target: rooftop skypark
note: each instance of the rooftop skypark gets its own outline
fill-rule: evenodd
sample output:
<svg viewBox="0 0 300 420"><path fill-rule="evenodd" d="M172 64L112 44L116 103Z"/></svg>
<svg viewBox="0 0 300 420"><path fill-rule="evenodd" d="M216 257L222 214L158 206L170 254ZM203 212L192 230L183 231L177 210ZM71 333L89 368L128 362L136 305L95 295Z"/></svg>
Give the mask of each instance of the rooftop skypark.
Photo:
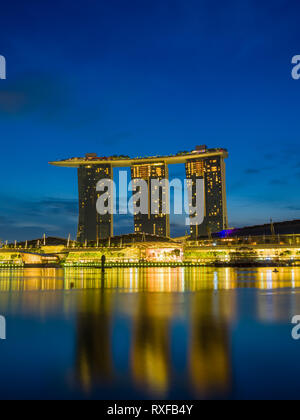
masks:
<svg viewBox="0 0 300 420"><path fill-rule="evenodd" d="M221 156L225 158L228 157L228 153L227 149L221 148L210 148L209 150L205 144L200 146L196 146L195 150L189 151L181 151L176 154L165 156L151 156L137 157L133 158L128 156L122 155L119 156L115 155L107 157L101 157L94 153L89 153L84 156L86 157L76 157L50 162L50 165L66 167L77 167L83 165L110 163L115 167L121 167L130 166L135 163L145 162L148 163L159 161L163 161L169 164L173 164L184 163L188 160L200 156L202 157Z"/></svg>

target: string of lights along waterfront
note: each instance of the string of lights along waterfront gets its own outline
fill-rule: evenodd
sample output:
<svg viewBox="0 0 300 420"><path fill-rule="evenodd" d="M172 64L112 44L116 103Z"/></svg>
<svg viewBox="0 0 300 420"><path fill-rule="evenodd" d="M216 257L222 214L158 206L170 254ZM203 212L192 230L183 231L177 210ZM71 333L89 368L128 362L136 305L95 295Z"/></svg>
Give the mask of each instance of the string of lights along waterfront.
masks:
<svg viewBox="0 0 300 420"><path fill-rule="evenodd" d="M136 233L145 233L163 237L170 237L170 218L163 205L163 200L169 201L169 192L161 191L159 195L159 212L151 214L151 196L150 189L152 180L158 180L169 179L168 164L185 164L186 178L191 181L192 205L195 206L196 198L196 180L204 180L204 221L199 225L191 225L190 230L193 238L227 229L228 225L226 193L226 177L225 160L228 156L227 150L222 148L209 149L205 146L196 146L195 150L188 152L180 152L175 155L138 158L131 158L127 156L100 157L93 153L88 154L84 157L79 157L58 161L50 162L51 165L78 169L79 213L79 218L77 240L81 243L106 239L113 236L113 214L99 215L95 206L102 193L96 190L97 183L104 179L113 179L113 168L122 167L130 167L132 180L139 179L145 180L148 186L149 206L148 214L134 214L134 228Z"/></svg>

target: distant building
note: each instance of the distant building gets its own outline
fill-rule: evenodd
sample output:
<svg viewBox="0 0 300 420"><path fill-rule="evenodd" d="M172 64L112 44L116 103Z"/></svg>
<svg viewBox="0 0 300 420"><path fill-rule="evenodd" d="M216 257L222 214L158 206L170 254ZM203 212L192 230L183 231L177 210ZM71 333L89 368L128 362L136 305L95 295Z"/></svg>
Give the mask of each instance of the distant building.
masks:
<svg viewBox="0 0 300 420"><path fill-rule="evenodd" d="M101 193L96 191L96 184L102 179L112 178L113 171L110 164L103 164L101 165L97 165L79 166L78 171L79 204L79 219L77 240L83 243L86 241L95 241L108 238L113 236L113 215L111 214L101 215L97 213L96 204ZM92 155L87 155L88 159L92 159Z"/></svg>
<svg viewBox="0 0 300 420"><path fill-rule="evenodd" d="M134 221L135 233L146 233L166 237L170 237L170 225L169 214L163 211L163 203L169 203L168 191L164 188L159 188L159 202L157 204L158 211L153 215L151 211L152 202L153 198L151 192L151 186L152 180L156 180L160 181L168 178L168 166L163 162L159 162L154 164L141 163L131 166L131 175L133 180L138 179L142 179L146 181L148 186L148 214L143 214L139 213L134 215Z"/></svg>
<svg viewBox="0 0 300 420"><path fill-rule="evenodd" d="M300 220L292 220L294 221L274 222L273 224L269 224L250 226L240 228L225 230L213 236L217 237L235 237L262 236L283 235L300 235Z"/></svg>

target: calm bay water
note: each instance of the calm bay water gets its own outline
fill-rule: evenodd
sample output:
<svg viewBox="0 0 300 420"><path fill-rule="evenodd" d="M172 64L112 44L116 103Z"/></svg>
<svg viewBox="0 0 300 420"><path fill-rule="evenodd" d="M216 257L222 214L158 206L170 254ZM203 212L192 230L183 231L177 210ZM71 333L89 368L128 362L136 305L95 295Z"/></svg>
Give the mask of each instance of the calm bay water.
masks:
<svg viewBox="0 0 300 420"><path fill-rule="evenodd" d="M0 341L0 398L43 398L156 399L275 398L300 398L300 342L291 339L291 318L300 312L300 268L279 268L279 273L274 273L272 269L196 268L149 268L145 269L122 269L108 270L103 276L100 270L88 269L27 269L0 271L0 315L5 315L7 322L7 341Z"/></svg>

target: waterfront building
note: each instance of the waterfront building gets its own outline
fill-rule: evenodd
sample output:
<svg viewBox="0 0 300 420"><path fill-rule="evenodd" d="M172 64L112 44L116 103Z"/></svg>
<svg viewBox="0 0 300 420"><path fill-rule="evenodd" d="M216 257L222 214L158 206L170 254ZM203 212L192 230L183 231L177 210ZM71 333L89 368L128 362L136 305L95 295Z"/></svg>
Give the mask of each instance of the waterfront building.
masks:
<svg viewBox="0 0 300 420"><path fill-rule="evenodd" d="M143 233L150 234L160 237L170 237L169 202L169 190L159 186L158 211L153 213L150 193L152 180L161 181L168 178L168 164L185 164L187 177L195 185L197 179L204 179L205 195L205 218L201 225L191 226L191 234L193 238L223 230L228 227L227 219L225 161L228 156L227 150L222 148L214 149L208 149L204 146L197 146L192 152L180 152L175 155L140 158L130 158L126 156L100 157L95 154L88 154L83 158L73 158L61 161L51 162L52 165L62 167L78 168L79 198L79 211L78 240L82 243L104 239L113 236L113 214L101 216L97 213L96 204L100 194L96 190L97 183L102 179L107 178L112 179L114 167L130 167L133 180L139 178L145 180L148 185L149 197L148 202L149 210L147 215L134 214L135 233ZM193 200L196 200L195 192L193 192Z"/></svg>
<svg viewBox="0 0 300 420"><path fill-rule="evenodd" d="M190 229L192 238L209 235L213 233L222 231L228 227L227 205L226 194L226 184L225 161L226 154L206 157L206 145L198 148L199 152L196 157L187 160L186 165L186 176L188 180L191 180L191 192L192 196L191 203L193 207L195 207L197 198L196 193L196 180L204 180L204 219L202 224L198 225L191 225Z"/></svg>
<svg viewBox="0 0 300 420"><path fill-rule="evenodd" d="M96 191L96 187L99 181L103 179L111 179L113 172L110 164L95 165L89 164L91 165L80 165L78 169L78 180L79 202L79 218L77 240L82 243L92 241L97 241L113 236L113 215L108 213L104 215L99 214L96 209L96 204L99 197L103 193Z"/></svg>

